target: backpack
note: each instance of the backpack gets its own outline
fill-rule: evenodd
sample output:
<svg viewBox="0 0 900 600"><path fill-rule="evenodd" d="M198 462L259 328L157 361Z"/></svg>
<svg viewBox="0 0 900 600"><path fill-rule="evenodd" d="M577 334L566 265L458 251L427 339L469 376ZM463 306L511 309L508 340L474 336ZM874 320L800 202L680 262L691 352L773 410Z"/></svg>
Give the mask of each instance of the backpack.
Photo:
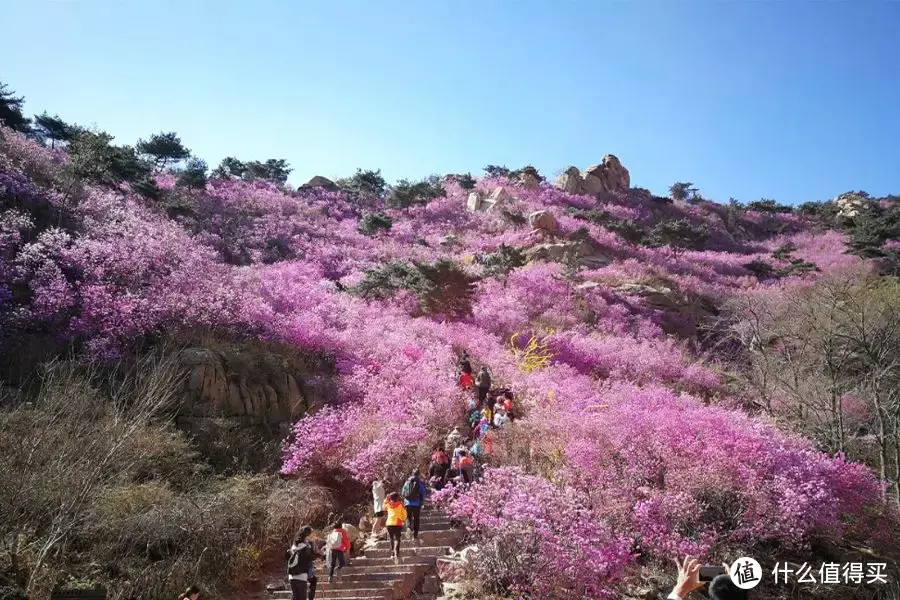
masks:
<svg viewBox="0 0 900 600"><path fill-rule="evenodd" d="M474 467L474 463L473 459L469 456L465 456L461 458L460 463L460 468Z"/></svg>
<svg viewBox="0 0 900 600"><path fill-rule="evenodd" d="M308 574L312 561L312 550L307 543L302 546L289 549L287 554L288 575L299 575Z"/></svg>
<svg viewBox="0 0 900 600"><path fill-rule="evenodd" d="M342 529L340 530L335 530L328 536L327 540L329 549L336 551L341 551L345 549L345 534Z"/></svg>
<svg viewBox="0 0 900 600"><path fill-rule="evenodd" d="M409 501L421 501L421 493L419 481L412 477L407 482L404 489L404 498Z"/></svg>

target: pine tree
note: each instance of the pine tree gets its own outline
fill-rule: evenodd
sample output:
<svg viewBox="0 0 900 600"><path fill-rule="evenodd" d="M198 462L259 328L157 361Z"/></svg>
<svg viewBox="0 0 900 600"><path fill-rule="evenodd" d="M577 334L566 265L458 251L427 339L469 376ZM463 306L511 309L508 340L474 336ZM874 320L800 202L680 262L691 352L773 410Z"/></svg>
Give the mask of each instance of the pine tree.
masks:
<svg viewBox="0 0 900 600"><path fill-rule="evenodd" d="M64 121L57 115L50 116L46 111L40 115L34 118L34 132L37 138L46 144L49 139L51 148L55 147L56 143L70 143L79 132L79 128Z"/></svg>
<svg viewBox="0 0 900 600"><path fill-rule="evenodd" d="M201 189L205 188L207 181L207 163L201 159L195 157L188 160L183 170L179 171L176 181L177 186L193 190Z"/></svg>
<svg viewBox="0 0 900 600"><path fill-rule="evenodd" d="M152 161L157 170L163 169L170 164L176 164L181 161L186 159L190 156L190 152L182 143L178 135L174 132L160 132L162 133L152 135L149 140L138 140L136 147L137 152Z"/></svg>
<svg viewBox="0 0 900 600"><path fill-rule="evenodd" d="M25 118L22 111L24 101L24 97L16 97L14 91L10 90L6 84L0 81L0 124L20 132L27 133L30 131L30 119Z"/></svg>

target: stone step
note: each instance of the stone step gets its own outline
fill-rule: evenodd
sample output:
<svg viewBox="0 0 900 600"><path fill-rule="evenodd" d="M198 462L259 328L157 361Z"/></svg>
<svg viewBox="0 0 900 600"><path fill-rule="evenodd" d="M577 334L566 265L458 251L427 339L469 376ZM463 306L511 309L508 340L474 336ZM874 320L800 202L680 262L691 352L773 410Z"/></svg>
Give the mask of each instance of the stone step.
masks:
<svg viewBox="0 0 900 600"><path fill-rule="evenodd" d="M443 544L452 545L460 540L465 533L461 530L448 529L434 530L426 530L420 529L418 537L418 543L425 545L441 545ZM416 542L411 536L411 531L405 532L401 541L401 545L408 544L415 544ZM380 538L374 543L379 547L385 546L389 547L390 542L388 538ZM363 546L363 551L373 548L370 537Z"/></svg>
<svg viewBox="0 0 900 600"><path fill-rule="evenodd" d="M454 528L453 524L450 520L442 519L420 519L420 528L427 526L433 528L438 527L448 529ZM407 519L407 525L409 522Z"/></svg>
<svg viewBox="0 0 900 600"><path fill-rule="evenodd" d="M427 536L420 532L419 540L405 540L401 541L401 551L406 548L413 548L433 546L454 546L462 537L461 533L454 532L450 532L436 536ZM391 541L379 541L373 546L367 546L365 549L366 555L371 550L391 549Z"/></svg>
<svg viewBox="0 0 900 600"><path fill-rule="evenodd" d="M336 576L333 582L329 583L326 579L320 580L317 586L317 595L319 590L325 591L365 589L384 589L392 587L395 582L407 575L399 576L394 579L368 579L366 576L349 578L342 576Z"/></svg>
<svg viewBox="0 0 900 600"><path fill-rule="evenodd" d="M316 593L316 597L327 597L333 600L391 600L394 596L392 589L378 590L352 590L345 594L329 596L321 595L317 587ZM272 598L275 600L292 600L292 593L289 591L281 591L273 593Z"/></svg>
<svg viewBox="0 0 900 600"><path fill-rule="evenodd" d="M405 545L401 544L400 553L401 557L410 556L424 556L435 557L444 556L450 553L450 547L446 546L419 546ZM366 558L382 558L391 557L391 550L388 548L380 549L366 550Z"/></svg>
<svg viewBox="0 0 900 600"><path fill-rule="evenodd" d="M395 565L389 557L390 563L354 566L345 568L338 577L353 575L370 575L374 574L385 575L403 575L417 572L425 567L421 562L417 564L413 563L405 562L401 559L400 564Z"/></svg>
<svg viewBox="0 0 900 600"><path fill-rule="evenodd" d="M335 600L347 600L353 598L366 598L387 600L391 600L394 595L394 589L392 585L388 587L374 588L325 589L320 592L317 586L316 595L317 598L329 598Z"/></svg>
<svg viewBox="0 0 900 600"><path fill-rule="evenodd" d="M400 565L395 565L392 557L359 557L355 559L352 566L366 567L375 566L407 566L412 567L433 564L427 557L407 555L403 557ZM350 567L343 569L346 572Z"/></svg>
<svg viewBox="0 0 900 600"><path fill-rule="evenodd" d="M320 586L333 585L338 585L344 583L361 582L374 583L381 582L385 584L392 584L402 579L414 571L407 572L385 573L374 572L366 573L342 573L336 576L333 584L327 584L327 575L324 579L320 577ZM374 567L379 565L369 565Z"/></svg>

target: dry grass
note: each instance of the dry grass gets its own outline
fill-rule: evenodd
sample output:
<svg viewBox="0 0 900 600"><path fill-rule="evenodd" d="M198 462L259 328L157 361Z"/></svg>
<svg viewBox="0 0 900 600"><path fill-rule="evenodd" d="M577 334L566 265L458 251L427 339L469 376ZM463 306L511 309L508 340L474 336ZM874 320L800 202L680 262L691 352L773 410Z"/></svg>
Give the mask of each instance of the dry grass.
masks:
<svg viewBox="0 0 900 600"><path fill-rule="evenodd" d="M319 522L327 516L332 499L328 491L301 481L284 481L273 475L222 476L209 467L187 437L175 428L171 420L185 380L175 352L169 347L109 372L69 362L55 362L44 368L39 391L30 401L0 412L0 585L27 591L30 597L47 597L51 588L65 582L106 584L110 600L172 598L189 583L200 583L213 597L224 590L241 586L260 574L266 554L283 547L302 524Z"/></svg>

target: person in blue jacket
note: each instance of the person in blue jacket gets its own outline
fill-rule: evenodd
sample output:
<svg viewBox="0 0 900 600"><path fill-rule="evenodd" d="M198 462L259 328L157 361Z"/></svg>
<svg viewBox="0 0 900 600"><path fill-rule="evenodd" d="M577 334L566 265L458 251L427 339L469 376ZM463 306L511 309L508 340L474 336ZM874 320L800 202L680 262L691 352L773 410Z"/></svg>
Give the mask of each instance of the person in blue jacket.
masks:
<svg viewBox="0 0 900 600"><path fill-rule="evenodd" d="M402 494L408 515L408 525L413 534L413 539L418 539L420 520L421 508L425 501L427 494L427 490L425 484L422 480L420 471L417 467L410 477L405 483L402 490Z"/></svg>

